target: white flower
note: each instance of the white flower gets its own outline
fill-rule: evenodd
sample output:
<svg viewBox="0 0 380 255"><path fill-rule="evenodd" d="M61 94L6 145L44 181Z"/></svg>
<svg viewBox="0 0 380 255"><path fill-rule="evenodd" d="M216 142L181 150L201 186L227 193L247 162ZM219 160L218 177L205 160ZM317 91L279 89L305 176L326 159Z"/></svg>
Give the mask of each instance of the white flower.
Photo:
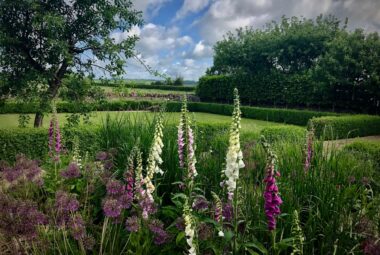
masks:
<svg viewBox="0 0 380 255"><path fill-rule="evenodd" d="M219 238L220 237L224 237L224 232L220 230L218 233Z"/></svg>

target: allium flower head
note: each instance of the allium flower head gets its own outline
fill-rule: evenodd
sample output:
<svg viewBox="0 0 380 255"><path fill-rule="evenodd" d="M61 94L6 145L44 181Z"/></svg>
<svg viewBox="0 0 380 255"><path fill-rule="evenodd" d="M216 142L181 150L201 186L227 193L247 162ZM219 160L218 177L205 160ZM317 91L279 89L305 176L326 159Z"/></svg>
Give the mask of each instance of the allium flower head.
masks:
<svg viewBox="0 0 380 255"><path fill-rule="evenodd" d="M226 159L226 165L224 175L227 179L225 183L227 185L227 189L229 194L229 198L232 199L234 193L236 188L236 183L239 177L239 169L243 168L246 165L244 165L242 152L240 146L240 133L241 123L240 125L241 115L239 97L237 89L235 87L234 92L234 108L232 117L232 121L230 129L229 144Z"/></svg>
<svg viewBox="0 0 380 255"><path fill-rule="evenodd" d="M55 206L59 212L68 212L66 213L72 212L70 213L77 211L79 208L79 204L78 200L74 197L75 196L64 191L57 191L56 195Z"/></svg>
<svg viewBox="0 0 380 255"><path fill-rule="evenodd" d="M209 205L209 202L203 197L198 197L198 199L197 197L193 203L192 208L199 211L208 209Z"/></svg>
<svg viewBox="0 0 380 255"><path fill-rule="evenodd" d="M136 216L132 216L126 219L126 221L125 226L126 224L126 229L130 232L138 232L138 231L140 227L139 222L139 218Z"/></svg>
<svg viewBox="0 0 380 255"><path fill-rule="evenodd" d="M112 179L110 180L109 180L106 186L107 194L108 195L112 196L113 195L120 195L124 194L125 190L125 185L121 182L118 180Z"/></svg>
<svg viewBox="0 0 380 255"><path fill-rule="evenodd" d="M104 200L103 207L103 211L106 216L112 218L117 218L121 213L122 207L120 203L117 199L108 198Z"/></svg>
<svg viewBox="0 0 380 255"><path fill-rule="evenodd" d="M80 177L81 175L79 166L75 163L70 163L68 167L63 171L61 172L61 176L67 179L74 179Z"/></svg>
<svg viewBox="0 0 380 255"><path fill-rule="evenodd" d="M169 238L169 237L168 233L164 230L164 224L160 221L156 219L155 219L151 221L148 226L150 230L154 235L154 239L153 240L156 245L161 245L167 242Z"/></svg>

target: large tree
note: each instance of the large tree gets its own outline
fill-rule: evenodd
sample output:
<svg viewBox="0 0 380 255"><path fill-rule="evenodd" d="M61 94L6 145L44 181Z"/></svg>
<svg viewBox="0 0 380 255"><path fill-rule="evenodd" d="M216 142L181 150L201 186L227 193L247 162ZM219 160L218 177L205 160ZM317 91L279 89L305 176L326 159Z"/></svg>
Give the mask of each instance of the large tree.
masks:
<svg viewBox="0 0 380 255"><path fill-rule="evenodd" d="M124 72L125 60L134 55L133 50L137 37L128 35L128 31L135 25L142 25L141 13L133 9L132 1L126 0L0 0L0 77L2 81L0 85L1 95L29 95L36 94L41 107L36 114L34 126L42 126L43 115L48 108L50 101L56 97L61 86L63 78L70 72L78 74L93 74L94 70L101 69L108 72L112 75L118 75ZM111 35L114 31L123 31L124 39L115 40Z"/></svg>

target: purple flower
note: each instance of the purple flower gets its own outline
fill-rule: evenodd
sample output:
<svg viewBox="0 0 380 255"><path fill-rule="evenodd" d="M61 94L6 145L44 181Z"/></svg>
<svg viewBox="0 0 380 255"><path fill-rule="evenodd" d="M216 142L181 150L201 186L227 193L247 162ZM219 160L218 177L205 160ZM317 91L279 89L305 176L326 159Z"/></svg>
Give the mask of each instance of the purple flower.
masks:
<svg viewBox="0 0 380 255"><path fill-rule="evenodd" d="M160 221L156 219L154 219L149 223L148 227L150 230L154 235L154 240L153 240L156 245L161 245L167 242L169 238L169 237L168 233L164 230L164 224Z"/></svg>
<svg viewBox="0 0 380 255"><path fill-rule="evenodd" d="M122 207L119 202L118 200L114 199L106 199L103 205L103 209L104 213L107 217L114 218L118 217L121 213Z"/></svg>
<svg viewBox="0 0 380 255"><path fill-rule="evenodd" d="M282 204L282 200L278 193L278 188L276 184L276 181L274 173L274 166L272 165L268 167L267 171L267 175L264 181L266 185L264 193L264 198L265 202L264 204L264 208L268 223L268 229L273 231L276 227L276 216L280 214L280 210L279 206Z"/></svg>
<svg viewBox="0 0 380 255"><path fill-rule="evenodd" d="M307 139L307 148L305 161L304 168L305 171L308 171L311 165L311 162L313 154L313 144L314 130L312 129L308 132Z"/></svg>
<svg viewBox="0 0 380 255"><path fill-rule="evenodd" d="M202 222L199 226L198 231L198 235L199 239L204 241L209 239L211 238L213 233L213 228L212 230L211 226L206 223Z"/></svg>
<svg viewBox="0 0 380 255"><path fill-rule="evenodd" d="M33 183L39 185L42 183L41 173L42 171L40 167L38 166L38 162L36 161L27 159L24 155L21 154L16 156L16 161L14 167L12 167L8 165L4 165L2 168L2 175L5 180L10 183L17 184L17 181L21 180L25 180Z"/></svg>
<svg viewBox="0 0 380 255"><path fill-rule="evenodd" d="M79 166L75 163L70 163L66 170L65 170L61 172L61 176L67 179L74 179L80 177L80 171Z"/></svg>
<svg viewBox="0 0 380 255"><path fill-rule="evenodd" d="M156 211L156 207L155 207L153 198L149 196L147 192L143 192L142 196L140 199L139 204L142 209L142 216L144 219L148 219L149 217L149 215L154 214Z"/></svg>
<svg viewBox="0 0 380 255"><path fill-rule="evenodd" d="M82 241L83 243L84 248L87 250L92 250L95 244L95 240L92 236L86 235L83 239Z"/></svg>
<svg viewBox="0 0 380 255"><path fill-rule="evenodd" d="M118 200L120 204L123 209L129 209L131 207L133 199L133 197L132 197L127 193L124 194L119 196L117 199Z"/></svg>
<svg viewBox="0 0 380 255"><path fill-rule="evenodd" d="M134 196L134 182L135 182L133 174L133 168L131 168L124 174L124 178L127 184L126 185L126 195L130 202L130 204L133 200Z"/></svg>
<svg viewBox="0 0 380 255"><path fill-rule="evenodd" d="M120 195L124 194L125 190L125 185L119 181L117 180L112 179L110 180L109 180L106 186L107 194L112 196L113 195Z"/></svg>
<svg viewBox="0 0 380 255"><path fill-rule="evenodd" d="M175 222L175 225L178 230L183 231L185 230L185 222L183 218L184 217L178 217Z"/></svg>
<svg viewBox="0 0 380 255"><path fill-rule="evenodd" d="M62 212L67 213L72 212L70 213L77 211L79 208L79 203L77 199L73 195L63 191L59 191L56 193L56 197L55 206L57 208L58 212Z"/></svg>
<svg viewBox="0 0 380 255"><path fill-rule="evenodd" d="M70 219L68 224L72 235L76 240L81 240L86 237L85 224L83 218L78 213L71 218Z"/></svg>
<svg viewBox="0 0 380 255"><path fill-rule="evenodd" d="M132 216L126 219L126 229L130 232L138 232L139 228L140 228L139 224L139 220L137 216Z"/></svg>
<svg viewBox="0 0 380 255"><path fill-rule="evenodd" d="M222 212L223 218L226 222L231 222L233 217L233 208L231 200L228 201L228 202L224 204Z"/></svg>
<svg viewBox="0 0 380 255"><path fill-rule="evenodd" d="M55 152L56 152L58 156L61 150L61 136L59 126L58 119L56 119L56 128L55 126L56 130L55 131L56 135Z"/></svg>
<svg viewBox="0 0 380 255"><path fill-rule="evenodd" d="M105 161L108 157L108 156L107 152L101 151L102 152L98 152L96 155L96 159L100 161Z"/></svg>
<svg viewBox="0 0 380 255"><path fill-rule="evenodd" d="M199 211L208 209L209 203L204 197L198 197L193 203L192 207L194 207L192 208Z"/></svg>
<svg viewBox="0 0 380 255"><path fill-rule="evenodd" d="M183 124L181 123L178 127L178 135L177 139L178 147L179 163L180 167L184 167L184 146L185 146L183 134L184 134L183 129Z"/></svg>

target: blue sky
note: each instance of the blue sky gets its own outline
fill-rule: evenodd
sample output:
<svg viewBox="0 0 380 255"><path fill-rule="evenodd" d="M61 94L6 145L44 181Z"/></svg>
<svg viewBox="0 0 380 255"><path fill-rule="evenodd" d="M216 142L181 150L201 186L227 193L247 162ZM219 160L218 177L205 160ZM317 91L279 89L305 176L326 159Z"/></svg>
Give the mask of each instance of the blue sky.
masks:
<svg viewBox="0 0 380 255"><path fill-rule="evenodd" d="M145 21L144 25L140 27L134 27L131 31L123 33L115 31L112 35L116 40L120 40L132 34L138 35L140 39L136 46L136 50L140 53L140 57L153 69L173 77L181 76L188 80L196 80L203 75L206 69L212 65L213 46L217 41L222 39L225 33L240 27L251 26L255 28L262 28L267 22L280 19L282 15L291 16L303 16L309 18L313 18L320 14L332 14L342 19L349 17L349 28L361 27L368 31L378 31L380 27L380 0L132 0L136 9L141 10ZM134 60L129 60L125 78L155 78Z"/></svg>

